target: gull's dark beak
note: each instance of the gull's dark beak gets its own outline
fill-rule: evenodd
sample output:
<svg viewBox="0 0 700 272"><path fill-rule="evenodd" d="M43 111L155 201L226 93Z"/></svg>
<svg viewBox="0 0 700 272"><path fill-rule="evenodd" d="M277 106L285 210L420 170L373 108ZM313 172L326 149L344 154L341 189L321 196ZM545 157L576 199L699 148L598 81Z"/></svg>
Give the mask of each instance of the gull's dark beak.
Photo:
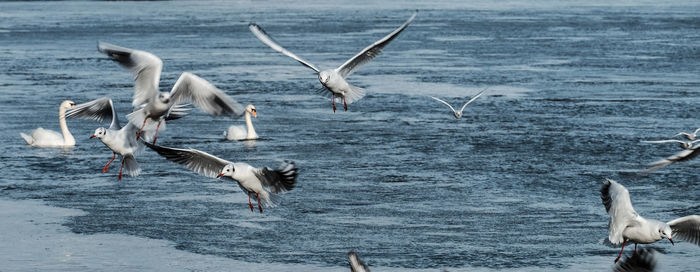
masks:
<svg viewBox="0 0 700 272"><path fill-rule="evenodd" d="M673 245L675 245L672 239L670 238L668 238L669 240L672 244Z"/></svg>
<svg viewBox="0 0 700 272"><path fill-rule="evenodd" d="M217 178L219 178L225 175L223 173L219 173L217 176Z"/></svg>
<svg viewBox="0 0 700 272"><path fill-rule="evenodd" d="M254 109L251 111L254 117L257 118L257 114L255 109Z"/></svg>
<svg viewBox="0 0 700 272"><path fill-rule="evenodd" d="M97 136L93 134L93 135L90 136L90 139L94 138Z"/></svg>

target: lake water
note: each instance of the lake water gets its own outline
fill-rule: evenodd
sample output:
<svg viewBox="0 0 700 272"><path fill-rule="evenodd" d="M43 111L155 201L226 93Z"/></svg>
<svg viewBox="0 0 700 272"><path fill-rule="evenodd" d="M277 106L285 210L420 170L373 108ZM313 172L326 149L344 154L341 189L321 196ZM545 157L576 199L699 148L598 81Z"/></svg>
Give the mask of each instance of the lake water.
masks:
<svg viewBox="0 0 700 272"><path fill-rule="evenodd" d="M547 271L610 270L619 249L603 246L608 218L598 193L604 178L613 178L629 188L633 204L640 215L665 221L700 212L700 161L677 163L645 177L636 173L647 163L677 152L678 146L642 144L639 140L660 139L700 126L697 118L700 93L700 4L689 0L670 5L647 2L610 5L605 0L584 5L558 1L515 1L493 4L488 2L374 3L370 1L341 1L302 3L269 1L235 2L108 2L0 3L0 146L0 197L5 200L41 199L40 204L71 209L57 224L72 234L56 240L68 244L89 237L113 237L105 241L165 241L156 250L210 260L187 270L246 270L242 263L274 271L347 270L347 252L354 248L375 271L413 269ZM154 53L164 61L161 89L169 90L182 72L190 71L213 83L243 104L255 104L259 115L254 123L261 140L246 143L225 141L222 133L232 124L243 125L242 119L209 116L197 110L185 118L171 122L157 141L164 146L197 148L229 160L274 168L285 158L299 163L298 187L284 195L283 205L252 214L236 184L199 176L147 150L137 158L143 168L142 175L117 181L115 165L107 174L99 172L112 154L100 141L88 138L96 127L109 125L85 120L67 121L78 144L70 150L28 147L18 134L39 127L58 130L57 107L65 98L80 103L110 95L123 119L131 111L132 75L95 49L98 40ZM366 88L368 96L349 106L349 111L332 113L330 100L315 93L321 87L313 71L265 46L248 31L248 22L256 22L288 49L323 69L337 66L405 21L415 9L421 9L414 22L377 57L348 78L350 83ZM661 241L651 246L662 253L659 266L672 271L694 271L700 264L700 250L693 244ZM3 258L12 270L57 270L54 262L40 262L41 254L17 257L6 243ZM434 95L458 105L487 86L490 90L466 109L463 119L455 120L447 108L427 96ZM2 201L0 209L22 209L23 205ZM123 271L106 260L100 270Z"/></svg>

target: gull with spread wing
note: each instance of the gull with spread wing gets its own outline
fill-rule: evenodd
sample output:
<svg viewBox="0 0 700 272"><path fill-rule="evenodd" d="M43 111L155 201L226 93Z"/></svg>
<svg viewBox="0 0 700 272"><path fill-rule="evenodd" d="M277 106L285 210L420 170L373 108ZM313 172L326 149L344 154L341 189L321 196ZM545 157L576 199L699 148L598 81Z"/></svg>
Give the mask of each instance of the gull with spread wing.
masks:
<svg viewBox="0 0 700 272"><path fill-rule="evenodd" d="M661 140L659 141L641 141L647 143L663 143L674 142L678 143L683 150L675 154L664 159L659 160L648 164L649 168L645 169L643 173L650 173L654 171L658 170L675 162L686 161L690 160L700 155L700 144L694 145L696 142L700 142L700 140L697 140L690 142L678 140Z"/></svg>
<svg viewBox="0 0 700 272"><path fill-rule="evenodd" d="M98 99L78 105L72 110L67 113L66 118L81 118L99 121L112 120L109 128L100 127L96 129L94 133L90 138L99 138L113 153L113 157L102 169L103 174L107 172L111 163L115 160L117 153L121 156L121 164L118 176L118 180L122 180L122 171L132 176L139 176L141 169L135 158L135 154L139 151L143 149L143 144L133 136L139 128L130 122L123 127L119 124L119 120L111 99L107 97L103 97ZM143 137L151 137L149 133Z"/></svg>
<svg viewBox="0 0 700 272"><path fill-rule="evenodd" d="M696 139L698 131L699 132L700 132L700 128L698 128L692 133L680 132L672 137L675 137L682 136L691 141Z"/></svg>
<svg viewBox="0 0 700 272"><path fill-rule="evenodd" d="M667 238L673 244L673 238L679 238L700 246L700 216L696 215L692 215L679 218L666 223L656 220L644 218L637 214L632 206L628 190L623 186L611 179L606 179L603 186L600 191L602 202L611 218L609 222L609 235L608 240L613 244L617 245L622 244L622 248L615 262L619 260L624 250L626 243L631 242L635 242L635 252L637 243L648 244Z"/></svg>
<svg viewBox="0 0 700 272"><path fill-rule="evenodd" d="M362 261L354 250L351 250L348 254L349 261L351 270L351 272L370 272L370 270L368 266Z"/></svg>
<svg viewBox="0 0 700 272"><path fill-rule="evenodd" d="M118 46L102 42L98 42L98 50L131 71L134 76L135 83L134 88L133 105L136 109L126 117L134 124L141 124L137 134L137 139L144 129L151 130L152 126L156 124L153 142L157 141L158 131L165 120L183 116L184 106L180 103L192 102L203 111L214 116L222 115L239 116L243 115L243 106L207 81L191 73L186 72L182 73L170 92L159 92L159 84L162 67L162 61L156 56L148 52Z"/></svg>
<svg viewBox="0 0 700 272"><path fill-rule="evenodd" d="M441 99L431 96L430 97L448 106L452 111L455 118L458 119L462 117L463 112L467 105L468 105L475 100L481 96L487 89L485 89L480 92L467 101L461 108L458 112L447 102Z"/></svg>
<svg viewBox="0 0 700 272"><path fill-rule="evenodd" d="M259 39L274 50L290 57L294 59L318 73L318 78L321 83L331 94L333 112L336 112L335 97L338 96L342 99L345 111L347 111L347 105L362 98L365 94L365 90L359 87L349 84L345 79L350 75L359 67L368 62L378 55L385 46L387 45L405 29L416 16L415 12L405 23L386 36L370 45L337 68L322 71L318 68L309 62L304 60L281 46L258 25L254 23L249 24L250 31Z"/></svg>
<svg viewBox="0 0 700 272"><path fill-rule="evenodd" d="M184 165L187 168L202 175L213 178L225 177L230 178L236 181L241 189L249 195L249 208L254 211L251 201L251 194L255 194L260 213L264 212L261 205L267 206L275 206L280 202L280 198L277 194L283 192L288 191L293 189L296 183L296 179L298 170L293 162L284 161L278 169L273 170L266 167L260 168L255 168L246 163L238 162L234 163L195 149L179 149L144 143L150 148L168 160Z"/></svg>

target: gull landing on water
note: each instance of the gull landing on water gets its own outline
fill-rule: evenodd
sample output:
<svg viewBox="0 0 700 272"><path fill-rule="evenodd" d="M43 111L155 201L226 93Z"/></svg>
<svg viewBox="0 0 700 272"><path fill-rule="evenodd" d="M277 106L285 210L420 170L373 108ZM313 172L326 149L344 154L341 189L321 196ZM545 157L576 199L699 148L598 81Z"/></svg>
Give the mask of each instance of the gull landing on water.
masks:
<svg viewBox="0 0 700 272"><path fill-rule="evenodd" d="M607 179L600 191L602 202L611 218L609 222L609 235L608 240L615 245L622 244L622 248L615 262L619 260L622 255L626 243L631 242L635 242L635 252L637 243L649 244L667 238L673 244L672 238L679 238L700 246L700 216L694 215L679 218L666 223L651 219L646 219L637 214L632 206L628 190L623 186L611 179Z"/></svg>
<svg viewBox="0 0 700 272"><path fill-rule="evenodd" d="M481 96L487 89L484 89L469 100L463 105L459 111L457 111L447 102L441 99L431 96L430 97L448 106L452 111L455 118L457 119L461 118L464 110L468 104L469 104Z"/></svg>
<svg viewBox="0 0 700 272"><path fill-rule="evenodd" d="M280 202L280 198L277 194L283 192L288 191L293 189L296 183L296 179L298 170L295 166L294 162L289 162L285 161L278 169L272 170L266 167L262 168L255 168L245 163L234 163L195 149L179 149L144 143L150 148L168 160L184 165L187 168L202 175L213 178L225 177L230 178L236 181L241 189L249 195L249 206L252 213L254 210L251 201L251 194L255 194L260 213L264 212L261 205L267 206L275 206Z"/></svg>
<svg viewBox="0 0 700 272"><path fill-rule="evenodd" d="M274 50L290 57L294 59L318 73L318 78L322 85L331 93L332 99L332 107L334 112L336 111L335 100L335 96L341 96L345 111L347 111L347 105L362 98L365 94L365 90L356 86L349 84L345 79L350 75L359 67L368 62L378 55L384 47L388 44L405 29L416 16L415 12L407 21L398 28L386 36L370 45L337 68L322 71L311 63L304 60L282 47L258 25L254 23L249 24L250 31L259 39Z"/></svg>
<svg viewBox="0 0 700 272"><path fill-rule="evenodd" d="M183 103L190 101L203 111L213 116L228 115L237 117L243 115L243 106L207 81L193 74L186 72L182 73L170 92L159 92L159 84L162 67L162 61L156 56L148 52L118 46L98 41L98 50L107 55L113 60L131 71L134 76L134 88L133 105L136 110L127 116L130 122L141 125L136 137L138 139L144 129L151 131L151 127L157 123L153 143L157 141L158 131L165 120L177 119L185 115L185 110Z"/></svg>

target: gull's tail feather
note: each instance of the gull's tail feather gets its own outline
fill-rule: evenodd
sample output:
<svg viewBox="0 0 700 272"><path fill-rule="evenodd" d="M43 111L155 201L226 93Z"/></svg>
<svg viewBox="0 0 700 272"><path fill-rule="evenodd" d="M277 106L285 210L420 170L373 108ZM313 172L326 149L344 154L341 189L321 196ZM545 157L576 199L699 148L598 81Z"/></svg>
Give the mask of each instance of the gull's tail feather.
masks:
<svg viewBox="0 0 700 272"><path fill-rule="evenodd" d="M365 96L366 92L364 89L353 85L350 85L350 91L346 93L345 94L345 100L347 104L350 104L358 100L359 100Z"/></svg>
<svg viewBox="0 0 700 272"><path fill-rule="evenodd" d="M135 159L132 155L125 155L123 159L124 161L123 172L131 176L136 176L140 175L141 171L141 169L139 165Z"/></svg>
<svg viewBox="0 0 700 272"><path fill-rule="evenodd" d="M32 145L34 141L34 139L30 136L24 133L20 133L20 136L25 140L28 145Z"/></svg>

